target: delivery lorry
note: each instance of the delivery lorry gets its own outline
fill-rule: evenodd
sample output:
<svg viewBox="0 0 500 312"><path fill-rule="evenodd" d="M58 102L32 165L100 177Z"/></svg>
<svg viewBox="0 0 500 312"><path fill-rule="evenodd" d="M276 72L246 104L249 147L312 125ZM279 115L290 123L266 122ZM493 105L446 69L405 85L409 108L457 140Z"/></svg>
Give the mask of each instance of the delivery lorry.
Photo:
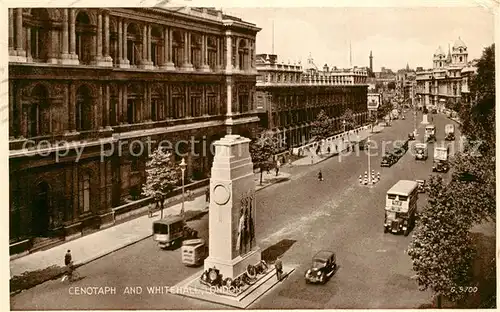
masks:
<svg viewBox="0 0 500 312"><path fill-rule="evenodd" d="M447 147L435 147L434 150L434 155L433 172L448 172L450 168L449 161L448 162L449 152L449 148Z"/></svg>
<svg viewBox="0 0 500 312"><path fill-rule="evenodd" d="M415 159L418 160L427 160L428 156L428 148L426 143L416 143L415 146Z"/></svg>

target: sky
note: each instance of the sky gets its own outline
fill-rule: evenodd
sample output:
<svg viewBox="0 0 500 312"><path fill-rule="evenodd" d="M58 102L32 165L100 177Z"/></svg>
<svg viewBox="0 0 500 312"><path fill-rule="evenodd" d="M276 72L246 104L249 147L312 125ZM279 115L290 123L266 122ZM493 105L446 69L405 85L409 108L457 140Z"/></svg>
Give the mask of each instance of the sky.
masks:
<svg viewBox="0 0 500 312"><path fill-rule="evenodd" d="M481 6L463 7L352 7L347 8L335 7L297 7L279 8L275 7L251 8L223 8L226 14L234 15L246 21L254 23L262 29L256 36L257 53L273 53L273 22L274 24L274 52L280 61L293 63L299 60L305 64L310 53L318 67L322 67L326 62L329 66L349 67L349 45L351 45L353 66L369 66L370 49L373 54L373 63L374 71L380 71L381 66L395 70L405 68L408 63L411 69L420 66L427 68L432 68L432 56L440 45L446 54L450 44L451 48L459 36L469 49L469 60L480 57L484 48L494 43L494 16L491 10Z"/></svg>

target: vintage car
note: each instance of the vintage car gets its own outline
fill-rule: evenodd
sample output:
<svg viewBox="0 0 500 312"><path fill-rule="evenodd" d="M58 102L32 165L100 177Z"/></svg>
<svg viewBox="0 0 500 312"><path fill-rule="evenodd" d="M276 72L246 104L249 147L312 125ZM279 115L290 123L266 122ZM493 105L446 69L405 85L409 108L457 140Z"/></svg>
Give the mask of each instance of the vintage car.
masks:
<svg viewBox="0 0 500 312"><path fill-rule="evenodd" d="M425 193L426 181L424 180L416 180L416 181L418 184L418 189L417 187L418 193Z"/></svg>
<svg viewBox="0 0 500 312"><path fill-rule="evenodd" d="M305 273L305 279L306 283L319 283L324 284L335 272L337 268L336 259L335 253L328 251L323 250L318 252L312 259L312 266Z"/></svg>
<svg viewBox="0 0 500 312"><path fill-rule="evenodd" d="M397 160L396 156L391 153L386 153L382 158L380 166L383 167L391 167Z"/></svg>

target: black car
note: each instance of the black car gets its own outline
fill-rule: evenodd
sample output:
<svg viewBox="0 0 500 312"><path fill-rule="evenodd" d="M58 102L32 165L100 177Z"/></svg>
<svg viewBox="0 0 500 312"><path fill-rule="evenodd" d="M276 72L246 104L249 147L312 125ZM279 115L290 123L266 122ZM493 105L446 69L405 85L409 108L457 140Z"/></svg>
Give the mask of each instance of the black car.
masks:
<svg viewBox="0 0 500 312"><path fill-rule="evenodd" d="M336 259L335 253L328 251L323 250L318 252L312 259L312 267L305 272L305 279L306 283L319 283L324 284L335 272L337 268Z"/></svg>

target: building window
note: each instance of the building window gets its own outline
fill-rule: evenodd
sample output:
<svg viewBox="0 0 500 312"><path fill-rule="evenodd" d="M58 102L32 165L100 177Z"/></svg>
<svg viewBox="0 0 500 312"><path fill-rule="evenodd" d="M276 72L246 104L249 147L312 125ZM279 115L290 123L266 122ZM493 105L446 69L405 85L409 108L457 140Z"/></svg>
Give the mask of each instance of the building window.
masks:
<svg viewBox="0 0 500 312"><path fill-rule="evenodd" d="M178 31L174 31L172 37L172 62L174 63L176 67L180 67L182 66L183 58L183 39L181 33Z"/></svg>
<svg viewBox="0 0 500 312"><path fill-rule="evenodd" d="M87 173L85 173L80 176L79 187L79 207L80 213L85 213L89 211L90 211L90 175Z"/></svg>
<svg viewBox="0 0 500 312"><path fill-rule="evenodd" d="M36 86L31 93L31 103L29 107L28 126L28 137L34 137L49 134L51 122L50 109L48 98L48 92L46 88L40 85Z"/></svg>
<svg viewBox="0 0 500 312"><path fill-rule="evenodd" d="M127 121L129 124L133 124L136 120L136 116L135 112L136 108L136 100L134 99L127 99Z"/></svg>
<svg viewBox="0 0 500 312"><path fill-rule="evenodd" d="M184 102L184 98L180 97L173 97L172 100L173 118L175 119L184 118L185 116Z"/></svg>
<svg viewBox="0 0 500 312"><path fill-rule="evenodd" d="M141 52L142 48L142 43L139 28L136 24L129 24L126 31L127 45L127 58L129 61L131 66L135 66L139 65L142 58Z"/></svg>
<svg viewBox="0 0 500 312"><path fill-rule="evenodd" d="M48 49L49 45L47 44L49 39L48 34L50 28L49 23L49 17L48 13L46 9L34 8L30 11L32 16L31 21L32 26L27 30L31 32L30 34L29 51L34 61L38 61L42 62L47 60Z"/></svg>
<svg viewBox="0 0 500 312"><path fill-rule="evenodd" d="M134 148L130 156L131 158L131 172L138 172L140 169L140 156L141 151L140 147L135 147L137 148Z"/></svg>
<svg viewBox="0 0 500 312"><path fill-rule="evenodd" d="M207 97L208 107L208 114L211 115L216 115L217 113L217 97L215 96L209 96Z"/></svg>
<svg viewBox="0 0 500 312"><path fill-rule="evenodd" d="M208 54L207 56L208 60L208 64L212 70L216 68L217 48L217 41L215 38L211 37L209 37L207 41L207 50Z"/></svg>
<svg viewBox="0 0 500 312"><path fill-rule="evenodd" d="M191 99L191 117L197 117L201 116L201 98L197 96L192 96Z"/></svg>
<svg viewBox="0 0 500 312"><path fill-rule="evenodd" d="M163 58L162 49L165 43L162 37L162 32L161 28L154 26L152 26L151 31L151 62L152 60L154 66L158 66L163 64L162 58Z"/></svg>
<svg viewBox="0 0 500 312"><path fill-rule="evenodd" d="M200 68L202 63L201 56L202 38L200 35L196 34L192 34L191 37L192 38L190 50L191 56L191 61L194 67L196 68Z"/></svg>
<svg viewBox="0 0 500 312"><path fill-rule="evenodd" d="M76 52L79 58L80 64L90 64L92 60L92 51L93 42L95 35L95 31L94 27L90 24L90 20L87 14L83 10L77 14L75 26L76 26Z"/></svg>
<svg viewBox="0 0 500 312"><path fill-rule="evenodd" d="M91 130L91 126L92 126L91 122L93 117L91 112L92 102L91 94L89 89L85 86L81 86L77 91L76 100L76 127L78 131L84 131Z"/></svg>

